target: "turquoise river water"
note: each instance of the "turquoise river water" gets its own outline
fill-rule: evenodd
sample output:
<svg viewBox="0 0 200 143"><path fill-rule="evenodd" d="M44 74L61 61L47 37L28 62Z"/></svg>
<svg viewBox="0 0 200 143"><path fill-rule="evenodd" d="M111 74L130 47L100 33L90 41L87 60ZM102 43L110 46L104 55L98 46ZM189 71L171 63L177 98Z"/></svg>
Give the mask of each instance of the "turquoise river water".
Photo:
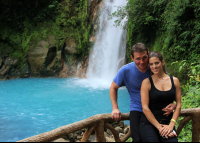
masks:
<svg viewBox="0 0 200 143"><path fill-rule="evenodd" d="M86 119L91 116L98 114L111 113L112 109L111 103L109 95L109 87L104 88L100 87L92 87L88 86L88 82L80 79L72 78L68 79L62 78L32 78L28 79L19 79L3 81L0 81L0 142L12 142L16 141L32 136L42 133L50 131L64 125L66 125L82 120ZM122 88L119 90L119 94L118 101L119 107L122 113L129 113L129 104L130 104L128 92L126 88Z"/></svg>

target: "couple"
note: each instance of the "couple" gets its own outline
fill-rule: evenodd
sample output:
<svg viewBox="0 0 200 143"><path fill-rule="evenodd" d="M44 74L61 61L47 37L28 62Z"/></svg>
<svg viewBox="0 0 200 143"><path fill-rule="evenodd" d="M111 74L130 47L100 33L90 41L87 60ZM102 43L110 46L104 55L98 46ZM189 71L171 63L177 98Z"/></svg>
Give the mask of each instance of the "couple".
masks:
<svg viewBox="0 0 200 143"><path fill-rule="evenodd" d="M149 54L147 49L144 44L140 43L136 43L132 48L131 53L131 57L133 62L122 67L118 72L111 85L110 90L110 97L112 104L113 111L112 112L112 118L118 122L121 118L121 114L118 107L117 100L117 93L118 89L122 86L126 86L128 90L130 97L130 121L131 135L133 139L133 142L178 142L176 133L174 129L175 125L180 113L181 107L181 92L179 80L177 78L166 75L165 63L161 54L157 52L153 52ZM176 100L176 104L172 103Z"/></svg>

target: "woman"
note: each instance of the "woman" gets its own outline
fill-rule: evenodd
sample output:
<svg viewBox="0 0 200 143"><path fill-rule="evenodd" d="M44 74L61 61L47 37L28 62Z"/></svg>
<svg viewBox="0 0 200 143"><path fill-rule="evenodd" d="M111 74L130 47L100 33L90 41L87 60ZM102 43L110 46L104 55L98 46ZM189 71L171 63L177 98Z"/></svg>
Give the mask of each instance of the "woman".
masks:
<svg viewBox="0 0 200 143"><path fill-rule="evenodd" d="M143 114L141 118L140 126L140 130L143 142L178 142L177 137L177 136L174 129L175 125L180 113L181 107L181 93L180 84L179 80L175 77L172 77L166 74L165 65L165 63L161 54L157 52L153 52L149 54L149 63L152 74L152 76L146 79L142 82L141 91L141 97L143 112ZM164 113L165 112L161 110L165 107L170 103L176 101L177 105L175 112L168 116L163 115ZM175 136L171 138L170 139L171 136Z"/></svg>

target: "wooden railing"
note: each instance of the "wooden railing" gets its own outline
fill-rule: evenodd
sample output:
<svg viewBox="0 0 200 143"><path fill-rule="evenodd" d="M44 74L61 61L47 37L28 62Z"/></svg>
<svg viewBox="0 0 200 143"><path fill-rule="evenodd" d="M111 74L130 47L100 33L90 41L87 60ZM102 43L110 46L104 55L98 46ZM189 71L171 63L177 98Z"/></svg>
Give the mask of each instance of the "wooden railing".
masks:
<svg viewBox="0 0 200 143"><path fill-rule="evenodd" d="M124 142L131 136L130 129L129 131L123 138L119 138L119 134L112 126L107 123L109 122L113 122L112 117L111 119L111 114L98 114L100 115L96 115L84 120L68 125L60 127L51 131L44 133L31 137L18 141L19 142L50 142L63 137L71 133L73 133L82 129L87 128L82 138L81 142L86 142L89 138L93 131L95 131L96 138L97 142L106 142L104 134L104 129L105 127L111 131L114 137L116 142ZM192 141L195 142L199 142L200 128L200 108L196 108L192 109L185 109L181 110L181 112L180 116L184 116L185 117L181 122L177 130L177 134L179 134L185 125L191 120L193 121L192 137ZM129 113L123 113L121 119L124 120L129 120Z"/></svg>

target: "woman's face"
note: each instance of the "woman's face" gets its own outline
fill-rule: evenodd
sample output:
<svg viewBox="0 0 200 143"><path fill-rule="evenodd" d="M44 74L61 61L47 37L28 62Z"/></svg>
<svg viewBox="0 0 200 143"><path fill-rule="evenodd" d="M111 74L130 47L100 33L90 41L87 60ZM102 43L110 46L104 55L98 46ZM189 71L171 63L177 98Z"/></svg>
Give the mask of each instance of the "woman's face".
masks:
<svg viewBox="0 0 200 143"><path fill-rule="evenodd" d="M151 70L154 74L158 74L163 72L163 69L164 61L161 62L159 59L160 58L155 57L153 57L149 59L149 65Z"/></svg>

